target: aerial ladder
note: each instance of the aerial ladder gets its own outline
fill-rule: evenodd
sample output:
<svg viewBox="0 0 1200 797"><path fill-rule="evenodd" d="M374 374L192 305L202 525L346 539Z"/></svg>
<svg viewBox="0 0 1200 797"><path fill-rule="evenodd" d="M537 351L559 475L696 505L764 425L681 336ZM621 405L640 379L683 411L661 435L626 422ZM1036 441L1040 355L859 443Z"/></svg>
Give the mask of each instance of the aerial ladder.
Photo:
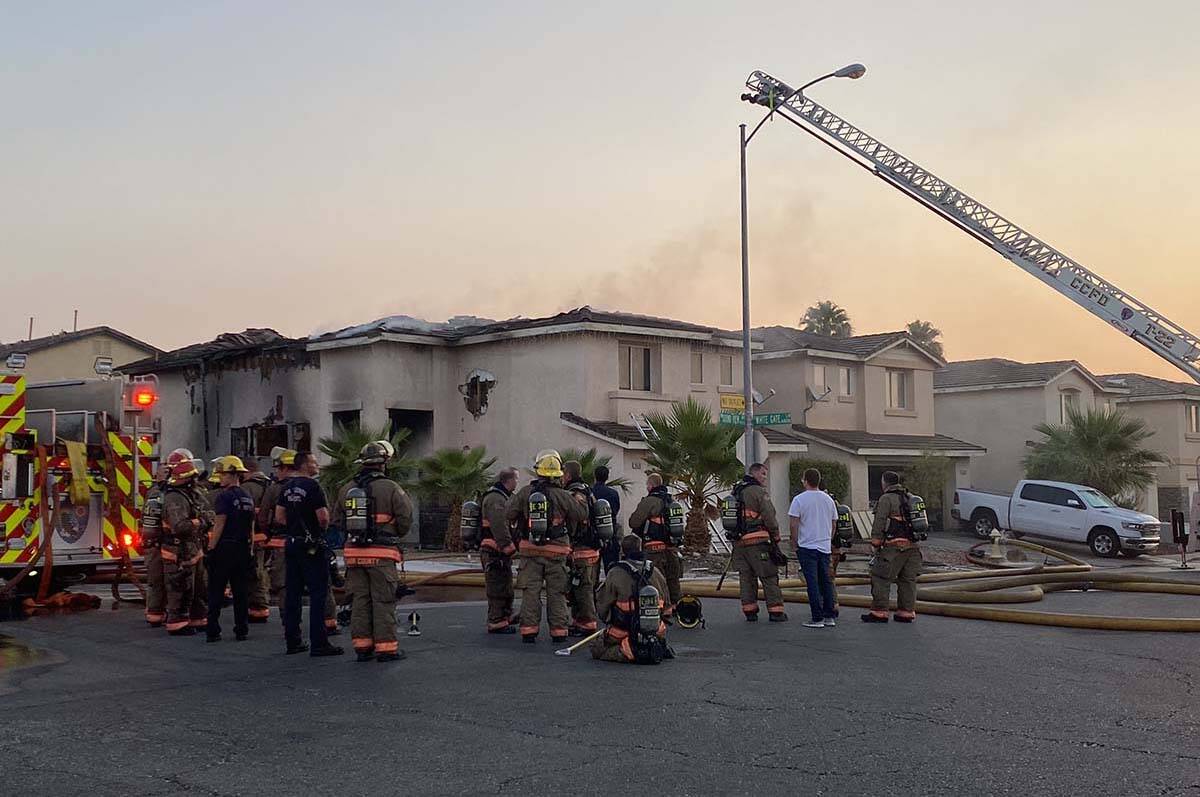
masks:
<svg viewBox="0 0 1200 797"><path fill-rule="evenodd" d="M749 91L741 99L763 106L817 138L988 247L1130 337L1200 382L1200 339L1131 295L860 129L764 71L754 71L745 83Z"/></svg>

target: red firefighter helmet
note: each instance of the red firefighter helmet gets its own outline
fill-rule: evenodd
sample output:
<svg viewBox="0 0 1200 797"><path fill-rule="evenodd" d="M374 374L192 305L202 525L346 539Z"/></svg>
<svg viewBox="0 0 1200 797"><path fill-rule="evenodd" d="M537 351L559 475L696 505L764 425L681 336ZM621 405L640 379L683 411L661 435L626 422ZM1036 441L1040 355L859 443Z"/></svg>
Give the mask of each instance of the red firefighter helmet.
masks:
<svg viewBox="0 0 1200 797"><path fill-rule="evenodd" d="M194 456L191 451L185 448L177 448L170 453L165 461L168 468L172 468L181 462L186 461L191 461Z"/></svg>
<svg viewBox="0 0 1200 797"><path fill-rule="evenodd" d="M183 459L171 466L168 481L169 485L180 485L199 475L199 472L194 463L191 459Z"/></svg>

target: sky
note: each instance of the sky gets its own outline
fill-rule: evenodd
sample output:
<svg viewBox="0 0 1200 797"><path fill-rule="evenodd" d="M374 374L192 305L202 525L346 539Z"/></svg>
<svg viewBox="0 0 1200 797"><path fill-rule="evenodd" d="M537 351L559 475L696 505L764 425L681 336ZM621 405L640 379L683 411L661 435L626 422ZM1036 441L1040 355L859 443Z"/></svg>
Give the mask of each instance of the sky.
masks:
<svg viewBox="0 0 1200 797"><path fill-rule="evenodd" d="M862 80L831 80L811 90L812 97L1195 333L1200 333L1200 164L1190 145L1200 131L1198 4L1191 2L861 0L857 3L555 2L40 2L0 1L0 97L0 257L4 296L20 298L0 318L0 341L23 339L32 313L35 336L69 328L76 308L81 326L108 324L167 349L255 326L299 336L400 313L437 320L461 313L496 318L549 314L584 304L735 328L741 325L737 125L757 122L758 109L739 100L748 73L760 68L794 86L852 61L868 66ZM795 324L809 305L828 298L847 308L858 332L892 331L919 317L943 329L947 358L1078 359L1097 372L1132 370L1177 379L1183 374L995 254L784 122L772 122L754 139L748 153L753 324Z"/></svg>

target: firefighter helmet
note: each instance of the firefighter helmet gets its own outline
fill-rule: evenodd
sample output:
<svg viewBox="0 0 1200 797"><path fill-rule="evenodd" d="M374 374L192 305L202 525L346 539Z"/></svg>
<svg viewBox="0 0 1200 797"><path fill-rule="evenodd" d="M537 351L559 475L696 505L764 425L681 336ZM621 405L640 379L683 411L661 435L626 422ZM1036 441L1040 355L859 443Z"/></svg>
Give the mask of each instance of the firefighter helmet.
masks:
<svg viewBox="0 0 1200 797"><path fill-rule="evenodd" d="M198 476L199 470L192 459L183 459L171 466L168 484L176 486L181 485Z"/></svg>
<svg viewBox="0 0 1200 797"><path fill-rule="evenodd" d="M395 448L389 440L383 439L374 442L381 446L386 452L388 459L394 458L396 453Z"/></svg>
<svg viewBox="0 0 1200 797"><path fill-rule="evenodd" d="M191 461L194 457L193 453L188 449L184 448L177 448L170 452L167 458L166 464L168 468L172 467L182 461Z"/></svg>
<svg viewBox="0 0 1200 797"><path fill-rule="evenodd" d="M294 465L294 460L297 452L291 449L279 446L274 446L270 452L270 457L274 466L285 466L290 467Z"/></svg>
<svg viewBox="0 0 1200 797"><path fill-rule="evenodd" d="M238 457L233 455L228 455L218 458L213 461L211 470L213 474L226 473L244 473L248 470L244 465L243 461Z"/></svg>
<svg viewBox="0 0 1200 797"><path fill-rule="evenodd" d="M368 443L362 447L357 462L362 465L378 466L382 466L390 459L391 455L389 451L390 445L386 446L379 441L375 441Z"/></svg>
<svg viewBox="0 0 1200 797"><path fill-rule="evenodd" d="M557 451L550 449L539 452L536 456L534 462L535 470L538 476L549 478L560 478L563 474L561 457Z"/></svg>

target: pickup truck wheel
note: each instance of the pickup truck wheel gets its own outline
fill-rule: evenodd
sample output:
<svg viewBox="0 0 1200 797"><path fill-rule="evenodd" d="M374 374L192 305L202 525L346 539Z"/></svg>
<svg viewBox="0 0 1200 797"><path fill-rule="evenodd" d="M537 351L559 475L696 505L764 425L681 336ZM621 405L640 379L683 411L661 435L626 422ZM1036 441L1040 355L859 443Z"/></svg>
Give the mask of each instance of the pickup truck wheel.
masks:
<svg viewBox="0 0 1200 797"><path fill-rule="evenodd" d="M1111 529L1100 528L1092 531L1088 539L1089 547L1093 554L1102 557L1109 558L1117 556L1120 550L1119 541L1116 535Z"/></svg>
<svg viewBox="0 0 1200 797"><path fill-rule="evenodd" d="M995 515L989 510L978 510L972 518L971 527L973 533L978 537L982 539L990 539L992 531L998 526Z"/></svg>

